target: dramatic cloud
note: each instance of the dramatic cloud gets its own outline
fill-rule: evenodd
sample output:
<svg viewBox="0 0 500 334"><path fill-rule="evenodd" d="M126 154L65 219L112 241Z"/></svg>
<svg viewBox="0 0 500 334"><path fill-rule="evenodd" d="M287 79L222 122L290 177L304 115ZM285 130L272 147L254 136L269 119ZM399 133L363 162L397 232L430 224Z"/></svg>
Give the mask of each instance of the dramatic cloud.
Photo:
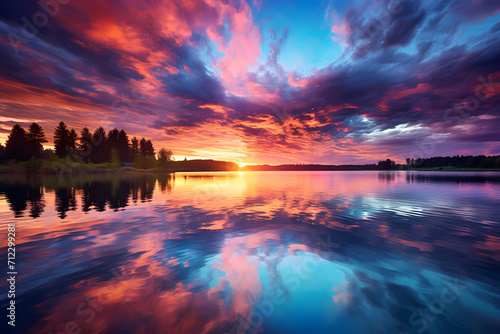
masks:
<svg viewBox="0 0 500 334"><path fill-rule="evenodd" d="M368 163L389 157L400 161L408 156L426 156L467 152L474 154L499 154L500 96L500 3L496 1L332 1L323 4L279 3L269 1L157 0L147 2L128 0L90 0L86 1L42 0L37 2L25 0L0 3L0 141L4 141L11 127L17 123L26 126L32 121L39 121L49 135L61 119L73 128L102 126L124 128L132 135L149 137L159 146L171 148L178 158L195 157L224 159L242 163Z"/></svg>

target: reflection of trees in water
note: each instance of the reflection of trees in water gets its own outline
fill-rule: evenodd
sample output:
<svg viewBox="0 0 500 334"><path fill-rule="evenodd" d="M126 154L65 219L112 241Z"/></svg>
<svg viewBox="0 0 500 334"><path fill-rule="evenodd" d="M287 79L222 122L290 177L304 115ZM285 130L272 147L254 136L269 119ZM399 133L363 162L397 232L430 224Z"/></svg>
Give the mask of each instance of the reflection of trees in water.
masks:
<svg viewBox="0 0 500 334"><path fill-rule="evenodd" d="M4 193L6 197L9 204L10 209L14 212L14 217L23 217L23 211L27 208L28 192L30 188L29 186L19 183L9 184L5 184L1 183L0 188L0 193Z"/></svg>
<svg viewBox="0 0 500 334"><path fill-rule="evenodd" d="M76 208L76 202L75 189L71 187L62 187L55 190L55 210L60 213L58 216L62 219L66 218L66 212L70 210L75 212Z"/></svg>
<svg viewBox="0 0 500 334"><path fill-rule="evenodd" d="M13 212L15 217L22 217L29 204L30 212L29 216L34 218L39 217L45 206L43 198L43 191L41 186L35 183L31 184L21 182L17 179L11 182L0 181L0 194L4 194L9 205L10 210Z"/></svg>
<svg viewBox="0 0 500 334"><path fill-rule="evenodd" d="M117 184L113 184L108 201L109 203L109 208L117 212L121 208L125 208L128 204L128 198L131 191L131 186L129 182L117 182Z"/></svg>
<svg viewBox="0 0 500 334"><path fill-rule="evenodd" d="M173 185L173 181L175 181L175 174L165 174L157 176L159 187L162 193L167 192L165 191L171 192Z"/></svg>
<svg viewBox="0 0 500 334"><path fill-rule="evenodd" d="M30 204L30 215L28 216L35 218L39 217L43 211L45 206L45 202L43 199L43 190L41 186L34 186L29 188L28 195L28 200Z"/></svg>
<svg viewBox="0 0 500 334"><path fill-rule="evenodd" d="M83 196L82 194L83 201L82 210L85 212L89 211L93 208L97 211L101 212L106 210L106 204L111 196L111 188L112 190L111 182L95 181L97 182L92 182L83 186Z"/></svg>
<svg viewBox="0 0 500 334"><path fill-rule="evenodd" d="M161 192L172 191L172 175L168 174L160 175L144 174L123 176L117 175L75 177L62 183L55 177L49 176L31 178L31 179L19 175L5 180L0 180L0 194L4 194L11 210L15 217L22 217L29 204L30 210L29 216L34 218L39 217L44 210L45 205L44 190L49 192L54 191L55 197L55 209L61 219L66 219L68 211L75 211L77 207L77 196L81 193L81 208L84 213L93 210L101 212L110 209L116 211L123 209L129 205L129 196L135 204L139 200L144 203L152 200L157 180Z"/></svg>
<svg viewBox="0 0 500 334"><path fill-rule="evenodd" d="M378 173L378 177L379 181L386 183L393 183L395 180L396 179L396 175L393 173Z"/></svg>
<svg viewBox="0 0 500 334"><path fill-rule="evenodd" d="M157 178L153 175L147 175L141 176L132 179L128 178L124 179L116 178L88 183L82 187L83 192L82 197L82 210L86 212L91 210L92 208L100 212L104 211L108 208L117 211L126 207L129 205L129 196L135 204L140 197L142 203L152 199L154 189Z"/></svg>
<svg viewBox="0 0 500 334"><path fill-rule="evenodd" d="M153 192L155 188L156 179L153 177L150 177L147 176L136 179L136 182L134 186L140 191L140 198L141 202L148 202L152 200L152 198Z"/></svg>
<svg viewBox="0 0 500 334"><path fill-rule="evenodd" d="M436 172L436 174L431 174L409 173L406 176L407 183L472 183L500 183L500 176L496 175L485 175L471 174L470 172L466 172L463 174L439 174L443 172Z"/></svg>

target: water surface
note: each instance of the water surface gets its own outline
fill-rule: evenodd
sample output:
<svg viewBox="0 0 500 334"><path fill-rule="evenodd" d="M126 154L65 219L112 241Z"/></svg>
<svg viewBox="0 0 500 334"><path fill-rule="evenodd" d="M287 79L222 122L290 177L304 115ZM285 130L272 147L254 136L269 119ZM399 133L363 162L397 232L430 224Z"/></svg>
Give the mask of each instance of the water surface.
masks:
<svg viewBox="0 0 500 334"><path fill-rule="evenodd" d="M171 175L151 175L76 176L69 178L0 176L0 219L4 232L8 222L17 224L17 331L31 333L386 333L494 333L500 331L500 173L398 172L237 172L233 173L190 173ZM2 261L6 262L6 237L0 241ZM0 307L7 306L6 294L1 293ZM2 280L0 290L6 291L7 285Z"/></svg>

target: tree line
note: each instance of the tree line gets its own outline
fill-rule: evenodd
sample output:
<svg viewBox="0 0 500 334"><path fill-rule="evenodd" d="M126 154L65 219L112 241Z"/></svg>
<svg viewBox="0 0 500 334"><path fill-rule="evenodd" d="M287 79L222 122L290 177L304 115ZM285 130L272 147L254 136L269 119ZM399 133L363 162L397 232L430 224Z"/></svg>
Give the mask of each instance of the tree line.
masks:
<svg viewBox="0 0 500 334"><path fill-rule="evenodd" d="M500 156L487 156L483 155L473 156L461 156L457 155L455 156L450 156L442 157L442 156L426 158L407 158L404 164L399 165L389 159L378 162L377 169L382 170L393 170L397 169L402 170L406 170L416 168L428 168L443 167L466 168L493 169L500 169Z"/></svg>
<svg viewBox="0 0 500 334"><path fill-rule="evenodd" d="M423 158L414 159L406 158L406 165L409 167L421 168L444 167L449 166L457 168L480 168L487 169L500 168L500 156L487 156L483 155L473 156L461 156L458 155L454 156L439 157Z"/></svg>
<svg viewBox="0 0 500 334"><path fill-rule="evenodd" d="M143 138L139 140L134 136L130 141L128 135L123 129L119 130L115 128L106 133L105 129L100 126L93 133L85 126L79 134L73 129L69 129L62 120L54 130L54 150L44 150L43 144L48 142L42 127L35 122L30 125L28 131L24 130L19 124L14 125L4 146L0 144L0 162L9 160L18 161L26 161L32 159L48 159L54 154L60 158L74 158L86 163L100 164L110 162L115 164L132 163L139 168L153 168L156 164L165 165L172 160L172 152L164 148L160 149L157 155L151 140Z"/></svg>

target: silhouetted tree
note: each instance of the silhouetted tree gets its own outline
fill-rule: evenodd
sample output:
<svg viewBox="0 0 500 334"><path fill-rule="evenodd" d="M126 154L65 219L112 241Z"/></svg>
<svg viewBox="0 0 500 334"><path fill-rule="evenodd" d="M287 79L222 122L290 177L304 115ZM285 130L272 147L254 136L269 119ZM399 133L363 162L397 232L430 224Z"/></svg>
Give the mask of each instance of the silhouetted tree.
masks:
<svg viewBox="0 0 500 334"><path fill-rule="evenodd" d="M385 160L387 161L379 161L378 164L378 169L381 170L390 170L394 168L395 167L395 163L389 159Z"/></svg>
<svg viewBox="0 0 500 334"><path fill-rule="evenodd" d="M156 163L154 148L151 141L144 138L142 138L139 143L139 149L140 153L134 160L134 166L141 169L150 169L154 167Z"/></svg>
<svg viewBox="0 0 500 334"><path fill-rule="evenodd" d="M137 138L135 137L134 137L131 142L130 156L130 160L133 161L134 161L139 154L139 142Z"/></svg>
<svg viewBox="0 0 500 334"><path fill-rule="evenodd" d="M147 155L146 141L145 138L142 138L139 143L139 147L140 153L141 156L146 157Z"/></svg>
<svg viewBox="0 0 500 334"><path fill-rule="evenodd" d="M41 126L34 122L30 125L27 137L28 150L31 157L41 158L43 151L43 143L47 142L44 132Z"/></svg>
<svg viewBox="0 0 500 334"><path fill-rule="evenodd" d="M448 156L444 157L418 158L415 162L412 158L412 166L419 168L449 167L462 168L496 168L496 162L497 156L490 156L488 157L484 155L474 156L459 156L457 155L452 157Z"/></svg>
<svg viewBox="0 0 500 334"><path fill-rule="evenodd" d="M88 128L84 127L81 132L81 137L80 135L78 149L82 158L85 162L88 162L93 149L92 144L92 136Z"/></svg>
<svg viewBox="0 0 500 334"><path fill-rule="evenodd" d="M95 131L93 135L93 149L92 153L90 157L91 162L96 163L103 163L109 160L109 156L106 147L106 135L105 131L102 127L98 127Z"/></svg>
<svg viewBox="0 0 500 334"><path fill-rule="evenodd" d="M108 134L106 140L106 152L107 156L111 159L111 155L113 150L117 148L119 132L116 128L113 129L108 132Z"/></svg>
<svg viewBox="0 0 500 334"><path fill-rule="evenodd" d="M121 162L126 162L130 161L130 157L129 140L127 135L125 131L122 129L119 133L118 138L118 142L116 148L117 149L119 158Z"/></svg>
<svg viewBox="0 0 500 334"><path fill-rule="evenodd" d="M70 132L64 122L61 121L55 129L54 136L54 143L55 151L56 155L62 158L66 157L68 153L68 149L70 148Z"/></svg>
<svg viewBox="0 0 500 334"><path fill-rule="evenodd" d="M111 152L110 163L115 167L119 167L121 164L121 162L118 155L118 152L114 147Z"/></svg>
<svg viewBox="0 0 500 334"><path fill-rule="evenodd" d="M77 146L78 136L75 130L73 129L69 132L68 141L68 145L70 149L74 152L78 151L77 150Z"/></svg>
<svg viewBox="0 0 500 334"><path fill-rule="evenodd" d="M172 154L172 152L171 151L164 148L162 148L159 150L158 157L158 161L161 167L166 167L171 160Z"/></svg>
<svg viewBox="0 0 500 334"><path fill-rule="evenodd" d="M12 159L20 161L24 161L29 159L28 145L26 132L20 125L16 124L12 129L9 135L6 143L5 154L5 159Z"/></svg>
<svg viewBox="0 0 500 334"><path fill-rule="evenodd" d="M152 143L151 140L147 140L146 143L146 156L149 157L154 157L155 155L155 151Z"/></svg>
<svg viewBox="0 0 500 334"><path fill-rule="evenodd" d="M482 160L481 161L479 165L480 168L494 168L495 166L495 159L493 158L486 158Z"/></svg>
<svg viewBox="0 0 500 334"><path fill-rule="evenodd" d="M0 142L0 161L1 163L4 159L5 161L5 148Z"/></svg>
<svg viewBox="0 0 500 334"><path fill-rule="evenodd" d="M74 129L69 130L65 123L61 120L54 130L54 150L43 150L43 143L47 142L43 129L38 123L32 123L28 134L18 125L14 127L5 148L0 143L0 163L6 159L14 159L20 161L28 160L32 157L48 160L55 154L61 158L72 156L76 153L82 158L84 162L100 163L111 162L118 167L123 162L133 162L136 167L143 169L150 169L159 166L165 166L172 160L172 152L163 148L159 155L159 164L155 153L155 149L151 140L143 138L139 141L135 137L130 141L125 130L111 129L106 136L105 128L99 127L92 134L87 127L82 129L79 136ZM38 170L43 162L39 160L35 160L26 165L26 170L30 172Z"/></svg>

